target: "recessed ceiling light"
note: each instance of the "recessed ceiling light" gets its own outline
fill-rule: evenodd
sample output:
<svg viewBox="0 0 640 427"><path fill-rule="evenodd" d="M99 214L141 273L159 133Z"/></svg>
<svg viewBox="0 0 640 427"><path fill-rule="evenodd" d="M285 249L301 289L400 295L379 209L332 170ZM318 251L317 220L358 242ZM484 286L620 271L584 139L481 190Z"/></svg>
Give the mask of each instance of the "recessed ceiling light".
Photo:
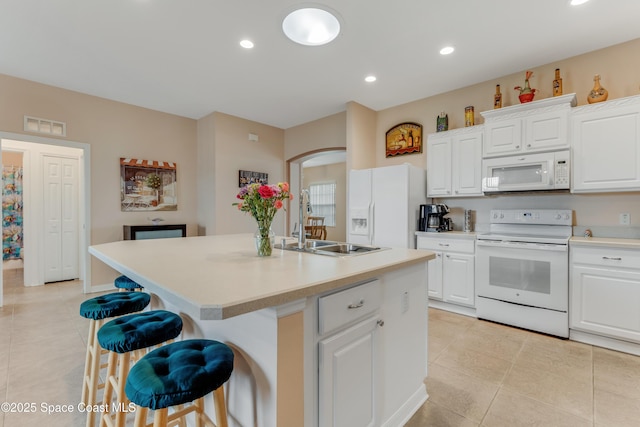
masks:
<svg viewBox="0 0 640 427"><path fill-rule="evenodd" d="M575 6L580 5L585 3L590 0L571 0L570 5Z"/></svg>
<svg viewBox="0 0 640 427"><path fill-rule="evenodd" d="M246 39L241 41L240 42L241 47L248 49L250 49L254 47L254 43L251 41Z"/></svg>
<svg viewBox="0 0 640 427"><path fill-rule="evenodd" d="M283 20L282 27L285 34L288 38L297 43L308 46L317 46L327 44L336 38L340 32L340 23L337 17L329 11L322 9L310 7L295 10L288 14Z"/></svg>
<svg viewBox="0 0 640 427"><path fill-rule="evenodd" d="M378 79L375 76L371 75L365 77L365 81L370 83L373 82L374 82Z"/></svg>
<svg viewBox="0 0 640 427"><path fill-rule="evenodd" d="M454 47L450 46L446 46L448 47L445 47L440 50L440 54L442 55L446 55L450 54L455 51Z"/></svg>

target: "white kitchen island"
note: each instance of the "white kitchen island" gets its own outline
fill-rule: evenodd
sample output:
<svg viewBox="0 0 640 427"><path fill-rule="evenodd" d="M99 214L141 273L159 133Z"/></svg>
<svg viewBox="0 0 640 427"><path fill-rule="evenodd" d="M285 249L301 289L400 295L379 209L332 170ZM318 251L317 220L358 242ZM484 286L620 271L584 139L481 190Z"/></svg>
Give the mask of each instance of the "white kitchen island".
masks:
<svg viewBox="0 0 640 427"><path fill-rule="evenodd" d="M203 337L225 342L233 348L236 357L233 374L226 387L231 426L310 426L341 425L401 426L428 399L424 381L427 371L427 262L435 256L432 252L407 249L390 249L358 256L334 257L274 249L272 257L257 257L252 234L147 240L122 241L91 246L89 252L104 263L141 284L152 296L152 308L161 308L180 313L185 321L183 337Z"/></svg>

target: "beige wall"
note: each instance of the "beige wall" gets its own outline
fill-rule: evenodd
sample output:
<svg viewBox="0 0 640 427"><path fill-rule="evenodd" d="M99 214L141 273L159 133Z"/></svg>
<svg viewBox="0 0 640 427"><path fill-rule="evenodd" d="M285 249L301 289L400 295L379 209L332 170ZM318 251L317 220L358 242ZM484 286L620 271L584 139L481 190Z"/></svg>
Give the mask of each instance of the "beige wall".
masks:
<svg viewBox="0 0 640 427"><path fill-rule="evenodd" d="M285 142L285 160L290 160L308 152L337 147L346 147L346 113L342 112L301 125L286 129L284 132Z"/></svg>
<svg viewBox="0 0 640 427"><path fill-rule="evenodd" d="M376 166L376 147L373 145L376 140L376 128L377 116L376 112L355 102L348 102L347 107L347 170L372 168Z"/></svg>
<svg viewBox="0 0 640 427"><path fill-rule="evenodd" d="M313 167L307 167L303 169L303 179L304 187L307 188L311 183L319 182L336 181L336 227L327 227L327 240L342 241L346 241L346 190L347 186L346 173L346 162L332 164Z"/></svg>
<svg viewBox="0 0 640 427"><path fill-rule="evenodd" d="M203 212L202 224L209 224L205 234L254 233L257 227L255 220L249 214L240 212L231 204L237 201L236 196L239 190L238 183L238 171L244 170L268 173L269 184L274 184L284 181L284 130L277 128L217 112L200 120L208 123L208 141L202 141L199 134L199 150L208 144L213 144L212 153L208 153L205 164L199 166L206 171L213 170L212 182L206 181L206 184L201 186L201 197L207 206L212 206L213 210ZM284 212L278 212L274 220L273 229L278 235L284 234ZM249 132L258 136L258 142L249 141ZM208 201L213 196L213 202Z"/></svg>
<svg viewBox="0 0 640 427"><path fill-rule="evenodd" d="M2 166L14 166L18 167L22 166L23 160L23 155L21 152L2 150Z"/></svg>
<svg viewBox="0 0 640 427"><path fill-rule="evenodd" d="M0 131L20 134L33 135L23 131L23 115L67 122L67 136L55 139L85 143L91 146L91 244L121 240L123 224L148 224L148 212L120 212L120 181L119 158L126 157L177 162L178 168L177 176L178 190L178 210L174 212L162 212L155 215L164 218L164 223L187 223L189 235L196 235L196 122L192 120L28 81L0 74ZM92 271L92 284L97 285L111 282L116 273L100 262L94 260L91 265Z"/></svg>

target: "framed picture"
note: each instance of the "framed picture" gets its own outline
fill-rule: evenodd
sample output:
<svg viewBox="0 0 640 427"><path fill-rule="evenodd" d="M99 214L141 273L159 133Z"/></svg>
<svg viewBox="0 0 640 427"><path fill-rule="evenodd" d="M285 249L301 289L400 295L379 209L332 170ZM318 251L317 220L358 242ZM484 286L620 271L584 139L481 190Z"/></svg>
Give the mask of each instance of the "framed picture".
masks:
<svg viewBox="0 0 640 427"><path fill-rule="evenodd" d="M258 172L239 170L239 188L250 184L256 183L263 184L268 184L268 173Z"/></svg>
<svg viewBox="0 0 640 427"><path fill-rule="evenodd" d="M170 162L124 158L120 158L121 180L121 211L177 211L177 168L176 163Z"/></svg>
<svg viewBox="0 0 640 427"><path fill-rule="evenodd" d="M408 122L406 123L398 124L387 131L385 141L386 157L392 157L397 155L417 153L421 153L423 144L422 137L422 125L416 123Z"/></svg>

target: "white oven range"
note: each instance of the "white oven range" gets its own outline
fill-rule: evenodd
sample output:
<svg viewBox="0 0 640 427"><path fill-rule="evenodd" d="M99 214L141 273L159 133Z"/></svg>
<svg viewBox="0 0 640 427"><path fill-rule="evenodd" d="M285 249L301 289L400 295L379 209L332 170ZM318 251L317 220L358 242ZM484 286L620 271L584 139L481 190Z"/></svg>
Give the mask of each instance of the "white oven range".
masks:
<svg viewBox="0 0 640 427"><path fill-rule="evenodd" d="M572 210L526 209L509 210L491 210L489 232L477 235L476 262L476 315L480 318L566 338L569 336L568 308L568 241L572 234Z"/></svg>

